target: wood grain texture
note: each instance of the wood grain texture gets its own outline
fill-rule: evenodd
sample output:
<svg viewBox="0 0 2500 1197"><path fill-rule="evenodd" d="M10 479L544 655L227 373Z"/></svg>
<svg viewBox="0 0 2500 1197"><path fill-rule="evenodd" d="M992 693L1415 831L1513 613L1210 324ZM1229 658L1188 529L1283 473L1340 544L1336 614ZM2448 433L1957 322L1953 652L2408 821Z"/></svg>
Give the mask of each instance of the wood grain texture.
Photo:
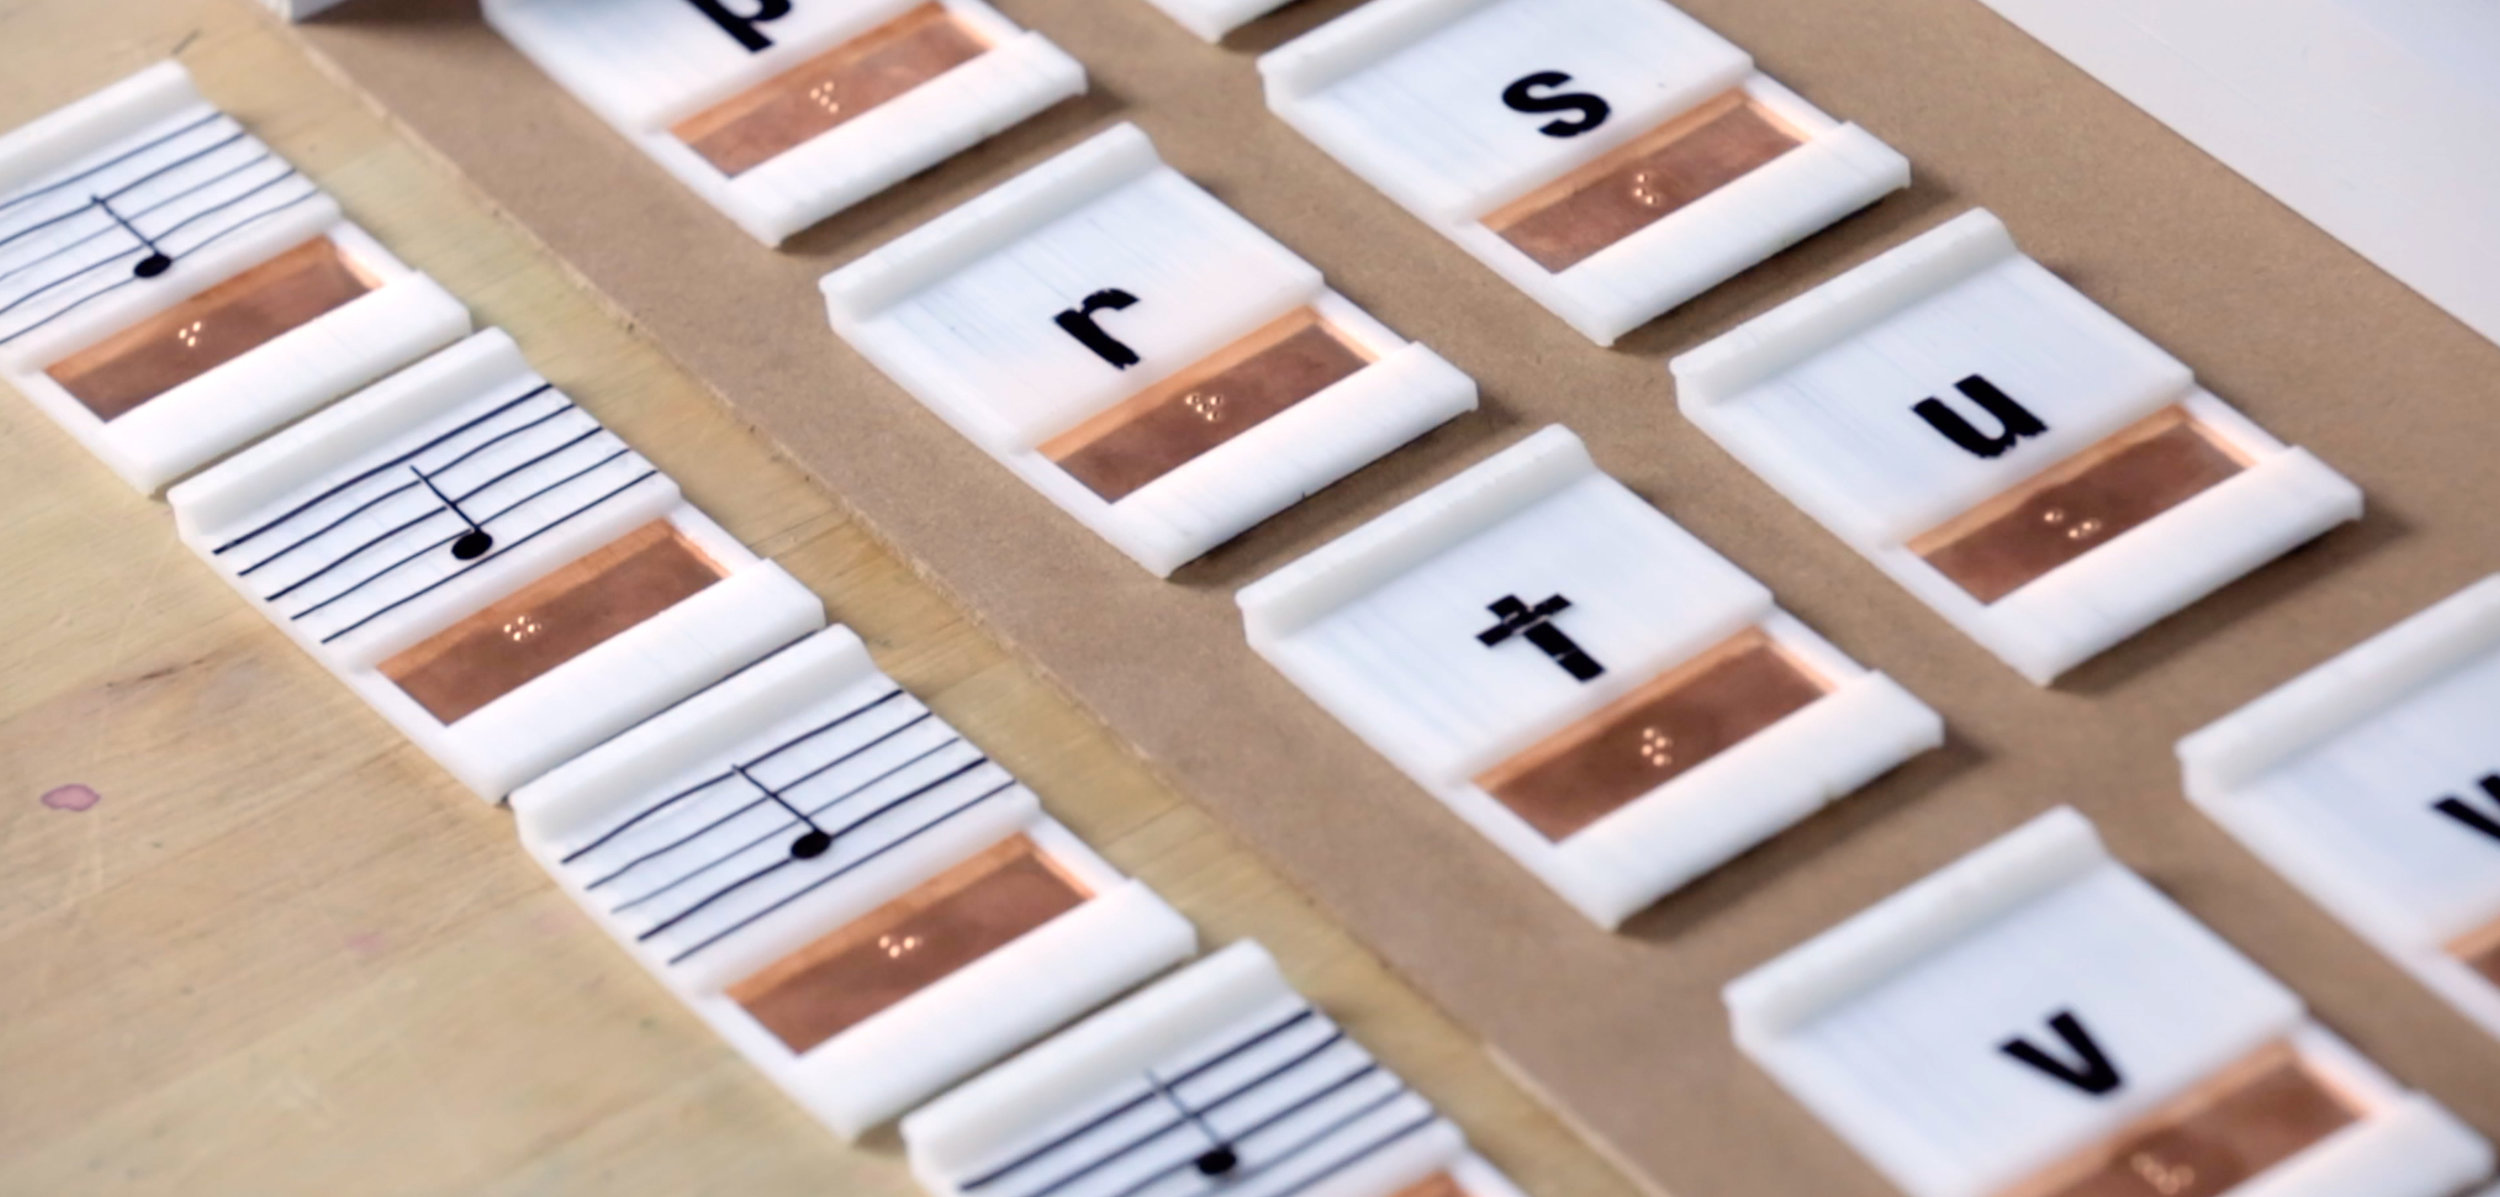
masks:
<svg viewBox="0 0 2500 1197"><path fill-rule="evenodd" d="M1253 56L1359 2L1302 0L1210 47L1137 0L997 0L1087 65L1094 90L765 253L480 26L471 0L362 0L304 31L307 41L377 97L986 622L1659 1186L1687 1197L1889 1197L1878 1174L1733 1048L1719 991L1725 982L2051 807L2071 803L2095 819L2118 855L2307 999L2322 1022L2487 1133L2500 1133L2500 1050L2198 815L2180 796L2176 739L2500 566L2500 475L2490 468L2500 352L1971 0L1685 0L1680 6L1751 52L1766 72L1908 156L1915 185L1600 351L1280 123L1264 109ZM1579 432L1601 466L1771 587L1785 608L1943 713L1948 743L1606 933L1571 910L1247 650L1233 592L1552 421ZM2284 441L2308 448L2363 487L2370 514L2206 599L2045 688L2027 684L1721 451L1676 412L1667 359L1975 205L1997 211L2032 255L2196 369L2203 383ZM1148 576L986 457L825 330L817 278L1119 120L1138 122L1172 164L1323 270L1336 291L1480 380L1484 405L1162 580Z"/></svg>
<svg viewBox="0 0 2500 1197"><path fill-rule="evenodd" d="M131 493L27 403L0 400L0 864L0 1194L827 1194L892 1197L914 1192L890 1135L847 1149L810 1122L641 972L525 858L505 814L477 802L255 614L176 541L167 511ZM1459 1030L866 534L829 494L777 455L452 171L313 64L289 32L243 0L0 0L0 127L12 127L172 53L189 65L208 94L339 197L352 218L517 338L536 366L683 484L689 499L826 596L833 615L862 632L881 666L1027 781L1061 820L1195 919L1210 943L1259 937L1315 999L1464 1124L1487 1153L1539 1193L1618 1195L1630 1190Z"/></svg>

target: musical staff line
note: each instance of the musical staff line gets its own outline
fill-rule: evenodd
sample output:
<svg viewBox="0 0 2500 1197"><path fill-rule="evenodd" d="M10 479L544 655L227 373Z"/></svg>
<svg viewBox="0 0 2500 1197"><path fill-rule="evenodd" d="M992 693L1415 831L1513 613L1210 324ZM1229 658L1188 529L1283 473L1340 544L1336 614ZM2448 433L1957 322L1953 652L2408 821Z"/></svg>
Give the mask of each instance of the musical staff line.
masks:
<svg viewBox="0 0 2500 1197"><path fill-rule="evenodd" d="M445 500L446 506L433 509L353 547L344 555L325 564L296 582L264 597L265 601L275 601L400 535L428 523L455 509L448 505L459 500ZM321 611L402 567L418 560L435 549L452 544L463 534L454 534L431 543L390 563L310 606L289 614L289 618L299 620ZM586 467L579 469L488 516L487 523L508 513L521 505L587 475L622 457L631 450L622 447Z"/></svg>
<svg viewBox="0 0 2500 1197"><path fill-rule="evenodd" d="M757 808L762 802L754 801L743 804L697 829L637 857L587 885L585 889L598 889L643 865L666 855ZM850 761L933 718L933 713L923 710L920 714L841 756L785 787L794 788L805 781ZM960 737L951 736L947 739L855 787L862 788L879 783L892 774L961 741Z"/></svg>
<svg viewBox="0 0 2500 1197"><path fill-rule="evenodd" d="M1024 1153L960 1183L960 1187L968 1191L986 1186L1087 1135L1119 1117L1151 1102L1155 1095L1149 1092L1132 1098L1028 1150ZM1292 1014L1176 1075L1169 1083L1185 1083L1318 1017L1316 1009L1304 1006Z"/></svg>
<svg viewBox="0 0 2500 1197"><path fill-rule="evenodd" d="M552 523L514 541L506 548L478 561L452 575L425 586L321 638L320 643L331 643L432 592L509 551L536 539L651 479L661 476L654 468L638 476L631 481L595 499L589 504L568 513ZM434 547L450 543L448 538Z"/></svg>
<svg viewBox="0 0 2500 1197"><path fill-rule="evenodd" d="M0 282L4 282L20 273L64 255L111 233L114 229L109 227L88 234L0 273ZM200 182L199 186L208 187L251 169L276 160L275 155L265 153ZM180 201L183 197L179 196L135 210L129 215L131 221L138 220ZM47 224L72 218L83 213L86 209L71 209ZM95 198L99 204L115 197L108 195Z"/></svg>
<svg viewBox="0 0 2500 1197"><path fill-rule="evenodd" d="M708 894L637 936L641 940L648 940L672 928L689 917L795 860L808 859L794 853ZM848 834L990 763L984 755L937 779L895 798L846 824L834 836ZM741 845L732 855L738 855L776 836L778 832ZM621 911L644 900L639 898L615 909ZM673 889L681 882L672 882L666 889Z"/></svg>
<svg viewBox="0 0 2500 1197"><path fill-rule="evenodd" d="M1013 778L889 841L817 879L813 882L669 957L665 963L672 967L715 945L805 896L876 860L1018 785Z"/></svg>
<svg viewBox="0 0 2500 1197"><path fill-rule="evenodd" d="M404 521L356 545L276 591L263 595L263 601L276 602L374 549L455 509L450 504L471 499L486 489L482 487L463 493L459 498ZM308 617L438 548L452 543L460 534L454 534L408 554L306 608L290 613L290 620ZM494 511L478 524L492 522L543 496L623 458L632 451L620 442L618 448L588 466L582 467ZM588 439L587 435L557 449L558 453ZM551 453L528 464L539 464L555 454ZM596 427L589 436L606 431Z"/></svg>
<svg viewBox="0 0 2500 1197"><path fill-rule="evenodd" d="M0 200L0 214L5 214L9 209L81 183L95 175L111 169L167 142L187 134L203 126L226 118L224 113L202 105L203 112L183 125L116 154L101 162L63 178L33 187Z"/></svg>
<svg viewBox="0 0 2500 1197"><path fill-rule="evenodd" d="M1210 1046L1176 1056L1197 1061L1181 1071L1146 1069L1141 1083L1110 1095L1103 1109L957 1184L960 1191L985 1197L1187 1197L1215 1192L1280 1197L1355 1165L1440 1121L1431 1105L1373 1059L1331 1022L1304 1003L1283 1018L1262 1014L1246 1028L1209 1035ZM1201 1084L1217 1086L1192 1103L1189 1089ZM1194 1130L1204 1147L1175 1136ZM1149 1113L1158 1105L1170 1107L1162 1117Z"/></svg>
<svg viewBox="0 0 2500 1197"><path fill-rule="evenodd" d="M557 865L592 905L671 964L681 963L808 895L1018 786L998 765L900 687L879 675L870 674L788 714L737 746L695 763L656 793L583 830L581 842L562 851Z"/></svg>
<svg viewBox="0 0 2500 1197"><path fill-rule="evenodd" d="M733 777L730 772L723 772L665 797L631 816L621 823L561 857L558 863L569 865L680 801ZM833 719L785 740L744 763L750 768L758 767L784 752L795 748L905 694L899 686Z"/></svg>
<svg viewBox="0 0 2500 1197"><path fill-rule="evenodd" d="M163 275L179 261L256 223L319 197L319 189L225 114L201 105L95 152L92 158L0 201L0 344L11 343L124 288Z"/></svg>
<svg viewBox="0 0 2500 1197"><path fill-rule="evenodd" d="M334 498L342 492L407 463L415 458L537 396L553 390L552 383L541 382L521 394L404 453L337 483L263 523L232 538L211 550L212 556L221 555L287 523ZM568 399L559 411L575 409ZM266 559L252 567L268 563Z"/></svg>

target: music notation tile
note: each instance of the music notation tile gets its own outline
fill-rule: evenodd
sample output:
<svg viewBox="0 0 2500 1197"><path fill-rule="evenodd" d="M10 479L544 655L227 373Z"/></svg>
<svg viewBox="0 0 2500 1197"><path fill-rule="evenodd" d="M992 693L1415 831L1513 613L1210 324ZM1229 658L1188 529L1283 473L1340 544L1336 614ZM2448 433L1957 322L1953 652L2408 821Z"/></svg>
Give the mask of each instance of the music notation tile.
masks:
<svg viewBox="0 0 2500 1197"><path fill-rule="evenodd" d="M150 492L460 337L470 328L466 308L344 219L334 201L230 117L200 98L181 66L166 61L0 138L0 375L134 486Z"/></svg>
<svg viewBox="0 0 2500 1197"><path fill-rule="evenodd" d="M2307 1016L2299 999L2106 853L2089 820L2061 808L1996 841L1726 987L1739 1047L1911 1197L2450 1197L2491 1176L2491 1146L2428 1097L2408 1091Z"/></svg>
<svg viewBox="0 0 2500 1197"><path fill-rule="evenodd" d="M2178 743L2188 797L2261 858L2492 1035L2500 1037L2500 577L2494 577L2432 607Z"/></svg>
<svg viewBox="0 0 2500 1197"><path fill-rule="evenodd" d="M1246 940L1208 957L1019 1056L905 1118L901 1128L916 1177L940 1197L1286 1197L1519 1197L1517 1188L1469 1150L1461 1132L1287 983L1264 948Z"/></svg>
<svg viewBox="0 0 2500 1197"><path fill-rule="evenodd" d="M1673 361L1682 411L1714 440L1901 584L2029 679L2041 684L2360 512L2360 491L2304 450L2284 446L2199 385L2188 368L2024 254L1993 215L1974 210Z"/></svg>
<svg viewBox="0 0 2500 1197"><path fill-rule="evenodd" d="M1270 109L1332 156L1593 340L1603 345L1908 183L1908 161L1861 129L1837 122L1755 69L1748 54L1661 0L1375 0L1260 59Z"/></svg>
<svg viewBox="0 0 2500 1197"><path fill-rule="evenodd" d="M1086 89L1084 68L1041 35L1021 30L981 0L781 0L749 5L696 0L485 0L484 16L506 39L664 168L768 246L876 194Z"/></svg>
<svg viewBox="0 0 2500 1197"><path fill-rule="evenodd" d="M1405 341L1326 287L1318 271L1160 160L1145 133L1123 124L824 278L830 320L841 336L936 413L1054 502L1160 576L1476 404L1475 384L1426 347Z"/></svg>
<svg viewBox="0 0 2500 1197"><path fill-rule="evenodd" d="M760 560L682 500L674 483L529 367L506 334L494 330L474 336L321 412L169 491L181 536L246 598L462 780L492 800L597 742L823 624L821 602L774 564Z"/></svg>
<svg viewBox="0 0 2500 1197"><path fill-rule="evenodd" d="M1228 33L1257 18L1284 6L1290 0L1146 0L1196 35L1209 42L1218 42Z"/></svg>
<svg viewBox="0 0 2500 1197"><path fill-rule="evenodd" d="M788 647L515 792L512 802L526 847L600 922L734 1046L839 1135L854 1137L1183 959L1194 950L1194 930L1141 883L1125 879L1042 812L1032 793L876 668L856 635L835 626Z"/></svg>
<svg viewBox="0 0 2500 1197"><path fill-rule="evenodd" d="M1887 677L1860 667L1777 607L1767 589L1600 470L1567 428L1548 428L1239 593L1250 644L1311 697L1591 919L1610 926L1943 739L1941 719Z"/></svg>

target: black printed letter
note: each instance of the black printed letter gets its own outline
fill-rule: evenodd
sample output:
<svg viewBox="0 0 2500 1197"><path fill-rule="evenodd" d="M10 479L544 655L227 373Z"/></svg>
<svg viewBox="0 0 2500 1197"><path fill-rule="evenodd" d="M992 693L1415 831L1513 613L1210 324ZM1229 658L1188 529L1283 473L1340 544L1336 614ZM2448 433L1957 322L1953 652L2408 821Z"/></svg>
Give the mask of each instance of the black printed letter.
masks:
<svg viewBox="0 0 2500 1197"><path fill-rule="evenodd" d="M754 26L788 16L792 10L792 0L754 0L755 10L744 14L731 11L726 0L687 0L750 52L760 52L772 46L773 42Z"/></svg>
<svg viewBox="0 0 2500 1197"><path fill-rule="evenodd" d="M2074 1065L2051 1056L2020 1036L2000 1044L2000 1051L2020 1062L2094 1096L2104 1096L2118 1089L2123 1082L2118 1070L2071 1011L2061 1011L2050 1019L2050 1026L2079 1062Z"/></svg>
<svg viewBox="0 0 2500 1197"><path fill-rule="evenodd" d="M2434 809L2473 830L2500 841L2500 818L2485 814L2468 804L2465 800L2452 796L2443 798L2434 804ZM2490 774L2480 779L2479 786L2496 802L2500 802L2500 774Z"/></svg>
<svg viewBox="0 0 2500 1197"><path fill-rule="evenodd" d="M1542 71L1527 76L1509 85L1501 96L1506 106L1521 113L1538 114L1569 111L1578 113L1577 119L1557 119L1542 126L1540 131L1547 136L1558 138L1576 137L1599 128L1611 116L1611 106L1600 97L1587 93L1574 93L1539 95L1537 89L1548 89L1570 84L1571 75L1556 71Z"/></svg>
<svg viewBox="0 0 2500 1197"><path fill-rule="evenodd" d="M1132 349L1103 331L1095 322L1093 314L1101 310L1125 310L1139 301L1125 290L1114 288L1099 291L1085 299L1079 307L1059 313L1054 320L1062 329L1114 367L1123 370L1139 363L1140 358Z"/></svg>
<svg viewBox="0 0 2500 1197"><path fill-rule="evenodd" d="M1915 404L1913 411L1956 445L1981 458L1993 459L2012 449L2020 439L2040 435L2048 430L2044 423L1985 378L1974 374L1955 385L1957 390L2000 422L2003 432L1996 437L1985 436L1943 401L1932 397Z"/></svg>

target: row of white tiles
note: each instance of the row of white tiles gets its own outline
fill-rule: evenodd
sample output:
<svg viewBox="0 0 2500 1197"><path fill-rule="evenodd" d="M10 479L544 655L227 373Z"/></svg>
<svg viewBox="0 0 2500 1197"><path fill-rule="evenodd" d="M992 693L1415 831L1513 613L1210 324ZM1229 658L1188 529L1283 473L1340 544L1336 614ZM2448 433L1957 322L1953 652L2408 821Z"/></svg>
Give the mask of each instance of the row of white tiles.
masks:
<svg viewBox="0 0 2500 1197"><path fill-rule="evenodd" d="M1597 471L1569 433L1551 429L1242 594L1252 642L1330 709L1594 919L1612 923L1940 737L1935 714L1778 612L1759 586ZM1687 411L1739 455L2010 660L2048 674L2207 591L2358 507L2350 487L2196 390L2183 368L2017 252L1995 221L1977 213L1914 242L1676 363ZM1100 410L1105 384L1025 365L1094 345L1030 335L999 299L1031 279L1115 261L1148 277L1273 277L1248 293L1251 315L1156 310L1118 342L1167 375L1301 302L1374 352L1358 378L1403 359L1426 381L1356 396L1373 408L1449 385L1446 363L1360 320L1302 264L1156 161L1141 134L1119 129L826 280L836 326L976 440L1030 452L1059 420ZM2468 771L2496 708L2469 663L2492 655L2486 613L2483 636L2432 637L2393 679L2293 703L2295 730L2254 734L2281 759L2240 748L2233 793L2276 768L2304 771L2319 825L2305 851L2245 830L2254 845L2463 1006L2492 996L2453 946L2499 918L2472 777L2419 806L2432 818L2369 821L2409 797L2358 782L2355 765L2312 760L2321 732L2383 716L2407 744L2436 737ZM2172 407L2227 447L2239 469L2227 480L2013 592L2017 617L1954 595L1907 545L1919 532ZM1749 628L1821 686L1813 699L1688 769L1671 742L1618 746L1673 777L1567 834L1553 835L1489 792L1484 779L1545 741L1587 727ZM561 759L517 704L499 729L495 703L446 729L404 700L374 664L563 562L566 530L611 516L567 506L527 488L544 509L515 527L550 530L463 566L365 584L286 625L457 769L492 793ZM497 377L496 404L541 385L493 334L372 391L435 398L357 398L255 449L274 481L260 488L198 481L179 499L205 495L185 530L209 550L388 469L488 412L449 406L442 377ZM598 458L636 511L658 513L767 596L778 587L630 460ZM1876 422L1881 384L1930 378L1996 420L1993 436L1953 412ZM636 650L695 676L754 650L656 636ZM1332 388L1288 410L1253 474L1291 465L1293 445L1348 426L1283 422L1337 392ZM370 532L409 536L360 498L337 514L371 525L306 521L366 555ZM646 671L631 663L537 709L570 715ZM984 410L981 370L1012 378L1046 410ZM1209 474L1199 508L1244 502ZM2420 751L2361 744L2355 759L2421 759ZM1247 434L1191 466L1260 441ZM1333 467L1337 476L1405 438ZM1105 245L1103 227L1142 232Z"/></svg>
<svg viewBox="0 0 2500 1197"><path fill-rule="evenodd" d="M484 799L510 799L524 847L654 976L826 1126L849 1138L926 1104L904 1129L916 1170L938 1194L1308 1194L1385 1197L1434 1183L1461 1197L1520 1197L1447 1120L1295 993L1260 946L1243 942L1199 961L1191 923L1048 816L1034 794L877 669L855 634L827 623L820 599L688 505L675 483L534 370L502 331L468 332L466 309L341 222L331 201L197 94L180 67L165 63L0 140L0 273L30 296L20 384L321 238L385 283L138 404L248 410L250 421L190 422L162 438L163 461L218 461L167 492L181 537L257 608ZM403 283L446 307L418 344L336 318ZM234 206L218 178L257 178L214 257L174 238L167 226ZM75 395L24 388L116 465L120 419L101 419ZM248 317L226 306L160 334L207 345ZM610 590L606 569L660 562Z"/></svg>

